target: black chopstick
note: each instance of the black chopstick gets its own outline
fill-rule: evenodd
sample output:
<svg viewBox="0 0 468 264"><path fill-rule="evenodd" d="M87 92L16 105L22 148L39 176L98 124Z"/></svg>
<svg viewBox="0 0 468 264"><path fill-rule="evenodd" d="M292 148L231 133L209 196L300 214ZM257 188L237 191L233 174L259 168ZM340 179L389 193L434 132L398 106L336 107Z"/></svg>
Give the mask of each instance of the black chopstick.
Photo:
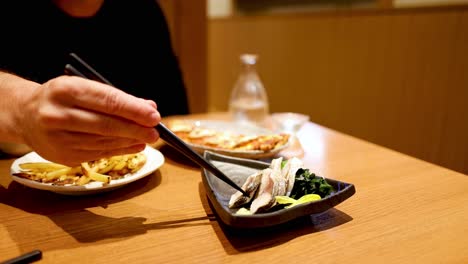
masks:
<svg viewBox="0 0 468 264"><path fill-rule="evenodd" d="M161 123L160 123L154 127L158 132L163 140L170 145L183 154L198 165L212 173L216 177L220 179L242 193L243 195L248 196L246 192L216 167L205 159L165 126ZM69 75L74 75L79 76L85 78L92 79L113 86L109 81L100 74L87 63L77 55L74 53L69 54L87 73L83 73L70 64L65 65L65 73Z"/></svg>
<svg viewBox="0 0 468 264"><path fill-rule="evenodd" d="M75 61L82 67L84 71L84 75L89 79L93 79L93 80L102 82L112 86L114 86L113 84L102 75L98 72L75 53L70 53L70 57Z"/></svg>
<svg viewBox="0 0 468 264"><path fill-rule="evenodd" d="M35 261L40 260L42 257L42 252L39 250L33 250L33 251L26 253L14 258L8 260L3 262L0 263L2 264L22 264L31 263Z"/></svg>
<svg viewBox="0 0 468 264"><path fill-rule="evenodd" d="M204 168L210 172L215 176L228 184L242 193L243 195L248 196L248 194L215 166L209 162L196 152L191 149L187 144L161 123L155 127L159 133L161 138L167 142L170 145L182 153L189 158L194 162L203 168Z"/></svg>
<svg viewBox="0 0 468 264"><path fill-rule="evenodd" d="M65 67L65 73L68 75L73 75L83 77L83 78L87 78L87 76L86 76L80 71L70 64L66 64Z"/></svg>

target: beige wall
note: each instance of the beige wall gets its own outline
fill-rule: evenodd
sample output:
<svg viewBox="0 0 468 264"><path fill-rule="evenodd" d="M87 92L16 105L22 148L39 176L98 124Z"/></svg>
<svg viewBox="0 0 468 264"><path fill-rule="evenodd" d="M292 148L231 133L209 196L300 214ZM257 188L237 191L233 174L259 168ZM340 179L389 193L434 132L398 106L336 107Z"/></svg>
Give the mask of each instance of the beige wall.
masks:
<svg viewBox="0 0 468 264"><path fill-rule="evenodd" d="M269 96L272 112L291 111L309 114L312 121L458 171L468 173L468 9L462 7L452 8L370 11L313 14L242 17L210 20L208 26L208 110L213 111L226 110L229 93L239 72L239 54L246 52L258 53L260 57L258 68Z"/></svg>

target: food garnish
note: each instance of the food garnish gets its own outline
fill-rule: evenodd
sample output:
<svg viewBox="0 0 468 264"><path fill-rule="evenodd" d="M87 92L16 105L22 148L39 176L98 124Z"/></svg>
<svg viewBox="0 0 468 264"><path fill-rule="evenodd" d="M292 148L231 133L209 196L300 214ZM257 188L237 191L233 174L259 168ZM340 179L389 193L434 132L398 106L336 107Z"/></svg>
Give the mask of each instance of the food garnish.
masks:
<svg viewBox="0 0 468 264"><path fill-rule="evenodd" d="M278 204L285 204L283 205L290 204L284 207L285 209L290 208L297 205L308 202L319 200L321 199L321 196L317 194L308 194L303 196L297 200L293 198L286 196L277 196L275 197Z"/></svg>
<svg viewBox="0 0 468 264"><path fill-rule="evenodd" d="M243 207L239 209L236 213L236 214L241 215L252 215L252 211L251 213L250 210L246 208Z"/></svg>
<svg viewBox="0 0 468 264"><path fill-rule="evenodd" d="M300 168L296 173L295 182L291 195L292 198L298 198L308 194L317 194L321 196L321 197L325 197L333 191L333 187L329 184L328 184L324 178L316 175L317 174L312 173L307 169Z"/></svg>
<svg viewBox="0 0 468 264"><path fill-rule="evenodd" d="M70 167L61 164L50 162L31 162L19 164L20 172L12 174L13 175L35 181L45 183L49 183L53 185L84 185L92 181L102 182L107 185L112 180L123 178L130 173L134 173L141 169L146 162L147 158L143 152L138 153L113 156L108 158L104 158L88 162L83 162L80 166Z"/></svg>
<svg viewBox="0 0 468 264"><path fill-rule="evenodd" d="M228 205L231 209L243 207L236 212L236 214L253 214L272 211L273 210L283 208L287 209L300 204L319 200L331 194L335 190L324 178L311 173L309 169L304 169L302 161L294 157L286 161L281 157L272 160L270 166L249 176L241 188L249 193L249 197L245 197L239 192L234 193L231 197Z"/></svg>

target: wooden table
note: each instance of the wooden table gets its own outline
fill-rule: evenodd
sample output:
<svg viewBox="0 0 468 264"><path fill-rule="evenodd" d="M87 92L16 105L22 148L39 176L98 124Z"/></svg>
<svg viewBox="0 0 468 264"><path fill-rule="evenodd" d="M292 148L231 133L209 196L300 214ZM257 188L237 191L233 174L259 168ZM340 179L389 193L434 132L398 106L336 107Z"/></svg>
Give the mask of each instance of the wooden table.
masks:
<svg viewBox="0 0 468 264"><path fill-rule="evenodd" d="M5 260L35 249L43 251L42 263L333 263L468 263L468 177L464 175L331 130L309 122L298 133L305 150L304 161L316 174L355 184L356 194L327 212L265 231L235 232L220 226L210 208L201 180L200 169L163 143L155 145L166 157L165 163L156 173L114 191L90 196L66 196L28 188L11 181L9 171L13 159L0 160L0 260ZM215 119L224 115L211 114L193 117Z"/></svg>

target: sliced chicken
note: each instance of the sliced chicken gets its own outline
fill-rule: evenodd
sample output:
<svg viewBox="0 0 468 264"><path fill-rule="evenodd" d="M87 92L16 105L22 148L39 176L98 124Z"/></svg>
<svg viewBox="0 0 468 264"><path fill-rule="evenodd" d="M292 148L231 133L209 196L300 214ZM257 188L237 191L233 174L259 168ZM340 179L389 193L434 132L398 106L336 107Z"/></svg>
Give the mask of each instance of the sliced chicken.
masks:
<svg viewBox="0 0 468 264"><path fill-rule="evenodd" d="M260 211L266 208L270 208L273 204L274 200L272 195L274 184L274 180L270 177L272 170L269 168L263 170L260 186L256 196L252 203L250 207L250 212L253 214L260 210Z"/></svg>
<svg viewBox="0 0 468 264"><path fill-rule="evenodd" d="M286 179L287 183L286 196L290 196L292 190L294 185L296 173L302 166L303 168L303 161L298 158L294 157L290 159L289 159L284 167L283 166L282 173L283 177Z"/></svg>
<svg viewBox="0 0 468 264"><path fill-rule="evenodd" d="M260 184L262 177L263 172L259 171L248 177L245 182L241 188L249 195L248 197L244 196L240 191L238 191L231 196L229 203L229 208L236 208L248 203L254 196Z"/></svg>
<svg viewBox="0 0 468 264"><path fill-rule="evenodd" d="M282 175L281 165L283 158L282 157L275 159L271 162L270 167L265 171L269 171L269 175L264 173L260 187L261 188L257 196L253 201L250 210L253 213L266 211L273 207L276 203L275 196L282 196L286 194L287 182ZM268 178L265 177L268 176Z"/></svg>

